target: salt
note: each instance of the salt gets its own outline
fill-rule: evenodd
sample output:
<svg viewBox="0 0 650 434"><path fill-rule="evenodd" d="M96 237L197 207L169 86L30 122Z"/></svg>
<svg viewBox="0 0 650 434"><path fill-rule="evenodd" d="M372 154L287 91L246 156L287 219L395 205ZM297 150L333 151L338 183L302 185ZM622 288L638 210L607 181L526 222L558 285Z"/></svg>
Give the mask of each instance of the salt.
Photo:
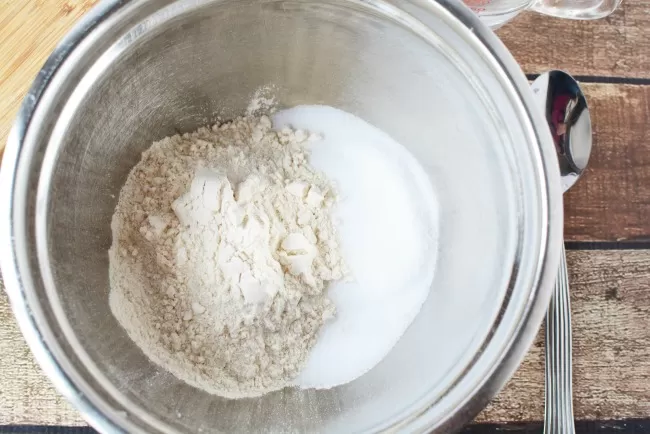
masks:
<svg viewBox="0 0 650 434"><path fill-rule="evenodd" d="M336 183L341 199L334 215L338 219L342 251L351 270L353 281L336 283L329 288L329 296L337 308L336 317L324 326L303 370L294 383L301 388L329 388L350 382L368 372L387 355L416 317L429 292L433 278L437 250L438 211L431 183L420 165L406 149L385 133L352 114L328 106L300 106L278 112L273 116L274 128L279 129L286 126L322 134L323 140L314 144L309 162Z"/></svg>

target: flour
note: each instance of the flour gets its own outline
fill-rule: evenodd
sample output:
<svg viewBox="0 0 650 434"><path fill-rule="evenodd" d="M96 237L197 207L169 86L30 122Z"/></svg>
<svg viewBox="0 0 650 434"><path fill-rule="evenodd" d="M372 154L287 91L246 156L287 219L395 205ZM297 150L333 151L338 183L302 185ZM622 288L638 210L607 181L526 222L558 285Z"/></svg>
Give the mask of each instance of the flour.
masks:
<svg viewBox="0 0 650 434"><path fill-rule="evenodd" d="M324 322L335 315L335 306L326 295L327 283L341 279L347 274L331 213L338 196L330 182L308 164L308 148L319 136L286 127L276 133L268 117L250 115L192 133L165 138L143 153L141 161L131 171L121 193L112 223L113 244L109 252L111 286L110 303L113 314L148 357L188 383L212 393L232 398L257 396L289 385L301 370Z"/></svg>

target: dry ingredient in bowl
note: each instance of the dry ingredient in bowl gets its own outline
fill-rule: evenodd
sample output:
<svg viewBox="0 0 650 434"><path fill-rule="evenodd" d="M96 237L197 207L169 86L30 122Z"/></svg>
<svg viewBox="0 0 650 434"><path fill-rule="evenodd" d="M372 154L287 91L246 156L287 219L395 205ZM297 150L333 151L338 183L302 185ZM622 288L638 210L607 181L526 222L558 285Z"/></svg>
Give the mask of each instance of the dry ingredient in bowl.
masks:
<svg viewBox="0 0 650 434"><path fill-rule="evenodd" d="M148 357L187 383L219 395L232 398L257 396L289 385L302 368L324 322L333 316L336 308L324 292L328 282L342 279L347 272L330 212L338 196L329 181L309 165L307 145L319 137L286 127L276 133L268 116L249 116L187 134L165 138L144 152L123 186L112 223L113 244L110 250L111 310L129 335Z"/></svg>
<svg viewBox="0 0 650 434"><path fill-rule="evenodd" d="M311 148L310 164L335 182L340 199L334 210L343 255L350 270L349 278L329 284L328 296L336 304L336 317L324 325L304 367L294 382L299 388L329 388L348 383L367 373L388 355L417 316L430 291L436 264L438 245L438 206L432 183L424 169L408 149L381 130L352 114L333 107L318 105L302 105L279 111L273 115L274 128L281 128L288 125L322 134L323 138ZM383 375L396 375L384 368L366 378L365 382L381 380Z"/></svg>

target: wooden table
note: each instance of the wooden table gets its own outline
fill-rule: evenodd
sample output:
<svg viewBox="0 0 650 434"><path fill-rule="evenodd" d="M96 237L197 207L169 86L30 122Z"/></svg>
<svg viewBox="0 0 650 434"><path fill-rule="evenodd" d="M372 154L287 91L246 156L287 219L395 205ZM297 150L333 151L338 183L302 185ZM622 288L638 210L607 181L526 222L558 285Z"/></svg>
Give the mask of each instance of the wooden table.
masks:
<svg viewBox="0 0 650 434"><path fill-rule="evenodd" d="M594 149L589 168L584 177L565 197L566 228L574 329L574 379L575 411L579 431L630 433L650 431L650 0L624 0L623 6L609 18L592 22L562 20L525 13L498 32L530 77L551 68L565 69L582 81L590 105L594 129ZM19 104L34 76L55 44L77 19L94 4L94 0L0 0L0 141L3 145ZM35 364L14 323L4 293L0 290L0 432L17 432L19 425L30 425L19 432L41 432L46 424L78 428L52 429L48 432L90 432L81 418L52 388ZM540 433L543 416L543 343L541 334L517 374L466 432L492 432L495 428Z"/></svg>

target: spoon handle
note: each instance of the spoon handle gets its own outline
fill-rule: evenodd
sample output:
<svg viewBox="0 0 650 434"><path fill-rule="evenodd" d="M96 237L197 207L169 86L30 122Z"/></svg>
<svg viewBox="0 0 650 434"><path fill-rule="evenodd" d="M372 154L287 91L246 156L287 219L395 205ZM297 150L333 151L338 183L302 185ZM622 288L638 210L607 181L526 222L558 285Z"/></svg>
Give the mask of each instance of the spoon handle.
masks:
<svg viewBox="0 0 650 434"><path fill-rule="evenodd" d="M545 419L544 434L575 434L572 399L572 339L570 311L569 288L565 248L562 246L561 262L551 302L547 313L546 324L545 397Z"/></svg>

